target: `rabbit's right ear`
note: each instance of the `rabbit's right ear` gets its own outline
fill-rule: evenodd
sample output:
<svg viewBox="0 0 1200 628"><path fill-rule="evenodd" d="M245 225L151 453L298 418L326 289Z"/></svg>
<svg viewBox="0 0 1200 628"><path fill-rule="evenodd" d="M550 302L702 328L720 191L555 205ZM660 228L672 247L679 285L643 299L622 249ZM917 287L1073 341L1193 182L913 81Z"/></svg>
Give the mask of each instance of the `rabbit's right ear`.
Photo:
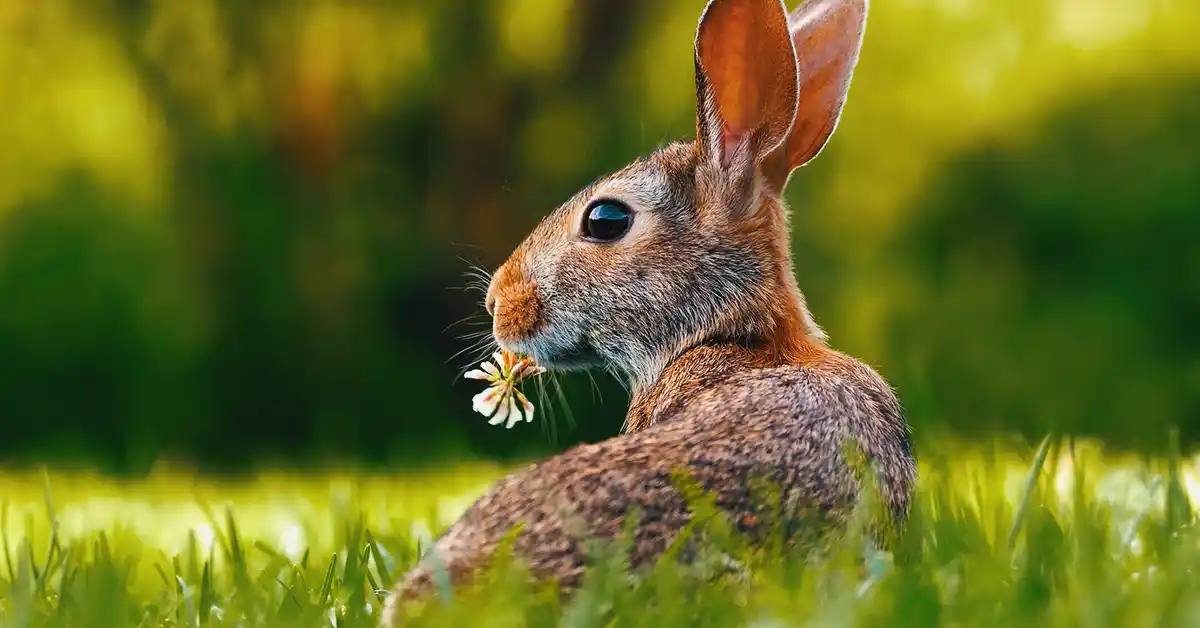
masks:
<svg viewBox="0 0 1200 628"><path fill-rule="evenodd" d="M786 9L781 0L711 0L702 14L695 43L697 95L697 141L703 155L713 164L730 175L735 187L741 189L751 182L759 164L785 141L796 112L798 92L796 59L790 34Z"/></svg>

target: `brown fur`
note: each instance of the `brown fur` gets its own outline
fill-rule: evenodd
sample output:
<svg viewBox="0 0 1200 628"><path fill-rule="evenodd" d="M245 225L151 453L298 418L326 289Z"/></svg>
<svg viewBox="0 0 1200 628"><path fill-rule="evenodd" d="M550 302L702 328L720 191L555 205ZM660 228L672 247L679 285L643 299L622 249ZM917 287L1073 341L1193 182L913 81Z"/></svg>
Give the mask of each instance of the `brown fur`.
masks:
<svg viewBox="0 0 1200 628"><path fill-rule="evenodd" d="M536 332L541 322L542 305L535 286L524 274L523 254L518 250L495 274L488 292L486 308L494 317L494 335L501 343L505 340L526 337Z"/></svg>
<svg viewBox="0 0 1200 628"><path fill-rule="evenodd" d="M697 140L670 145L591 185L544 219L495 275L486 300L497 342L506 349L530 354L543 366L563 369L601 367L628 379L633 393L622 436L579 447L503 478L436 541L432 554L399 583L384 612L385 626L402 621L404 601L426 598L434 589L434 558L442 563L454 585L470 581L514 526L521 526L514 548L538 578L555 579L566 593L578 585L587 564L583 540L616 538L633 511L638 514L631 555L634 569L657 559L693 516L671 477L685 471L716 496L721 511L752 537L773 506L752 500L750 486L761 477L781 489L782 522L804 545L837 532L860 497L862 477L844 456L846 443L856 443L872 463L891 523L903 524L917 476L906 423L892 388L871 368L827 346L793 277L787 219L779 191L788 174L820 151L809 130L836 125L857 53L862 27L846 15L865 18L865 0L810 0L788 20L792 31L778 27L788 17L778 0L713 0L703 16L697 40ZM634 213L629 231L616 241L597 243L579 235L587 207L598 200L623 202ZM801 55L798 84L786 84L793 71L772 64L795 62L794 42L805 42L804 53L824 60L810 82ZM792 124L796 94L817 94ZM798 141L778 130L785 117L791 128L810 135ZM755 55L745 55L747 38L754 38ZM811 19L813 15L836 15L840 19Z"/></svg>

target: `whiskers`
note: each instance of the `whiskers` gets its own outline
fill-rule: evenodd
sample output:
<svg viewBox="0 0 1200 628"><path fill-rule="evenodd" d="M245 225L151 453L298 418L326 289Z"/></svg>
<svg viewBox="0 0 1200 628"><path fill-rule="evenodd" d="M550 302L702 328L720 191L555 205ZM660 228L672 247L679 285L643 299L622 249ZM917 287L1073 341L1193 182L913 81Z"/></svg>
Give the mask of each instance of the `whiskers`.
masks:
<svg viewBox="0 0 1200 628"><path fill-rule="evenodd" d="M492 279L492 274L478 264L460 257L467 269L464 273L464 285L453 288L479 294L479 309L446 327L445 332L458 328L467 328L456 338L465 343L464 347L453 354L446 362L461 364L454 381L462 380L467 372L479 368L481 363L489 360L491 355L500 350L492 334L492 319L484 310L482 304ZM571 429L576 428L576 420L563 385L561 372L550 371L532 380L532 390L522 391L535 401L543 432L552 443L557 444L563 425ZM602 394L593 373L588 372L587 376L594 401L601 400Z"/></svg>
<svg viewBox="0 0 1200 628"><path fill-rule="evenodd" d="M463 258L458 258L468 267L464 274L467 280L463 288L465 290L478 292L482 295L486 295L487 291L492 279L492 273L482 267Z"/></svg>
<svg viewBox="0 0 1200 628"><path fill-rule="evenodd" d="M455 353L447 359L447 363L462 361L465 365L459 369L455 381L461 379L466 372L477 367L480 362L499 349L492 336L491 317L483 310L482 303L491 281L491 274L479 265L459 257L468 269L464 274L466 281L464 285L455 288L469 292L477 292L480 296L480 305L479 309L446 327L442 332L447 332L456 327L472 328L457 337L458 340L466 342L466 346Z"/></svg>
<svg viewBox="0 0 1200 628"><path fill-rule="evenodd" d="M536 396L540 405L544 408L543 413L544 419L542 423L543 430L552 444L557 444L560 426L565 421L566 425L573 429L576 425L574 415L563 389L561 381L561 373L549 371L545 377L536 381Z"/></svg>
<svg viewBox="0 0 1200 628"><path fill-rule="evenodd" d="M464 364L457 373L455 381L459 380L470 370L478 367L480 362L484 361L491 355L499 349L492 336L490 328L461 335L457 338L469 344L457 352L448 359L446 363L455 362L461 360Z"/></svg>

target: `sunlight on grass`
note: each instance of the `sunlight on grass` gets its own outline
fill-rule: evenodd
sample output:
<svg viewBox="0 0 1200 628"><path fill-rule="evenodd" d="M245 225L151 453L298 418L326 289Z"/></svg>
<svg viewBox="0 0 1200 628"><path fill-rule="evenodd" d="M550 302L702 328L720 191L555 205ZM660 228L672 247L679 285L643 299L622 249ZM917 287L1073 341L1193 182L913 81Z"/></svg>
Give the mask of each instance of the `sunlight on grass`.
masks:
<svg viewBox="0 0 1200 628"><path fill-rule="evenodd" d="M451 523L504 472L518 468L482 463L473 463L393 477L383 475L262 473L252 478L220 481L168 469L157 470L144 480L118 481L95 474L51 471L48 476L61 538L70 540L119 526L134 533L150 545L176 552L186 544L189 531L196 532L206 549L216 540L204 508L219 513L232 508L245 535L286 546L302 547L308 542L330 537L339 517L360 509L372 529L391 532L399 521L408 522L400 532L428 531ZM1070 508L1079 471L1085 471L1084 491L1131 517L1141 513L1161 513L1164 506L1163 490L1150 491L1153 480L1165 470L1134 456L1105 457L1096 442L1078 442L1073 456L1062 451L1056 462L1048 463L1044 475L1052 477L1058 508ZM1032 451L1024 457L1010 447L960 445L952 456L921 461L921 481L945 488L976 510L1002 503L1014 508L1023 498ZM42 473L0 474L0 494L9 507L7 537L20 538L28 521L35 523L35 538L47 530L45 477ZM1200 459L1198 455L1182 468L1183 487L1192 501L1200 497ZM991 491L981 503L979 488Z"/></svg>
<svg viewBox="0 0 1200 628"><path fill-rule="evenodd" d="M1047 439L1037 454L1021 445L958 446L924 456L921 489L909 531L891 554L867 553L866 573L857 571L864 555L818 567L714 540L755 573L751 579L713 580L712 565L683 569L666 562L631 589L616 562L596 559L602 567L568 608L510 577L499 577L495 585L466 591L450 606L436 606L416 619L422 625L476 625L482 618L523 617L526 624L591 625L690 625L689 617L708 616L718 625L744 625L754 617L817 619L832 612L839 624L899 611L904 591L921 596L938 623L979 624L1023 615L1053 623L1080 620L1081 596L1096 596L1131 617L1189 616L1197 611L1168 593L1193 589L1189 574L1200 558L1190 530L1192 504L1200 490L1200 458L1155 460L1105 456L1096 443ZM96 475L63 472L12 474L0 477L3 504L4 562L0 564L0 621L4 626L131 625L372 625L387 586L411 566L432 535L453 520L506 469L479 463L398 476L267 474L241 480L210 480L167 468L141 481L119 482ZM652 607L643 620L626 614ZM1154 577L1166 589L1147 588Z"/></svg>
<svg viewBox="0 0 1200 628"><path fill-rule="evenodd" d="M429 534L429 529L453 520L504 471L498 466L471 462L436 472L420 472L398 477L374 477L334 473L323 475L262 474L250 479L224 481L200 478L173 470L158 470L145 480L122 482L87 473L50 472L48 476L60 537L68 541L119 527L140 537L145 543L169 552L179 552L187 545L189 532L194 532L206 552L213 546L217 537L206 510L221 515L228 507L236 513L239 527L250 538L261 539L298 556L309 543L332 538L342 518L362 512L371 529L392 530L400 519L410 522L401 532ZM7 538L22 538L30 521L34 524L33 539L45 537L49 530L44 475L31 473L20 475L0 475L0 500L8 502Z"/></svg>

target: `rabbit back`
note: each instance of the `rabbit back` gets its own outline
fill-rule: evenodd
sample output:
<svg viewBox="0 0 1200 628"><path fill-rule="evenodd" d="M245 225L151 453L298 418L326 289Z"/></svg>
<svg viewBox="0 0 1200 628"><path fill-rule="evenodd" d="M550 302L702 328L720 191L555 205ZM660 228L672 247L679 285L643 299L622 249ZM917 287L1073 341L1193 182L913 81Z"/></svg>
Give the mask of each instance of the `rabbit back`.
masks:
<svg viewBox="0 0 1200 628"><path fill-rule="evenodd" d="M877 470L877 485L894 523L904 521L917 472L900 406L887 383L870 368L841 355L833 367L794 365L735 372L702 387L685 402L665 408L646 429L597 443L581 445L504 478L482 497L436 542L433 551L455 583L469 579L477 568L484 567L501 540L518 524L522 525L513 547L539 578L553 578L568 591L579 584L587 559L583 543L590 537L609 541L621 534L632 512L637 515L630 557L632 566L647 565L663 553L693 516L672 475L681 470L716 497L717 505L740 531L753 535L773 505L756 502L755 480L766 479L778 490L790 530L811 541L836 531L860 496L860 482L843 455L847 441L857 443ZM400 590L400 598L418 598L432 591L435 573L428 563L414 570Z"/></svg>

